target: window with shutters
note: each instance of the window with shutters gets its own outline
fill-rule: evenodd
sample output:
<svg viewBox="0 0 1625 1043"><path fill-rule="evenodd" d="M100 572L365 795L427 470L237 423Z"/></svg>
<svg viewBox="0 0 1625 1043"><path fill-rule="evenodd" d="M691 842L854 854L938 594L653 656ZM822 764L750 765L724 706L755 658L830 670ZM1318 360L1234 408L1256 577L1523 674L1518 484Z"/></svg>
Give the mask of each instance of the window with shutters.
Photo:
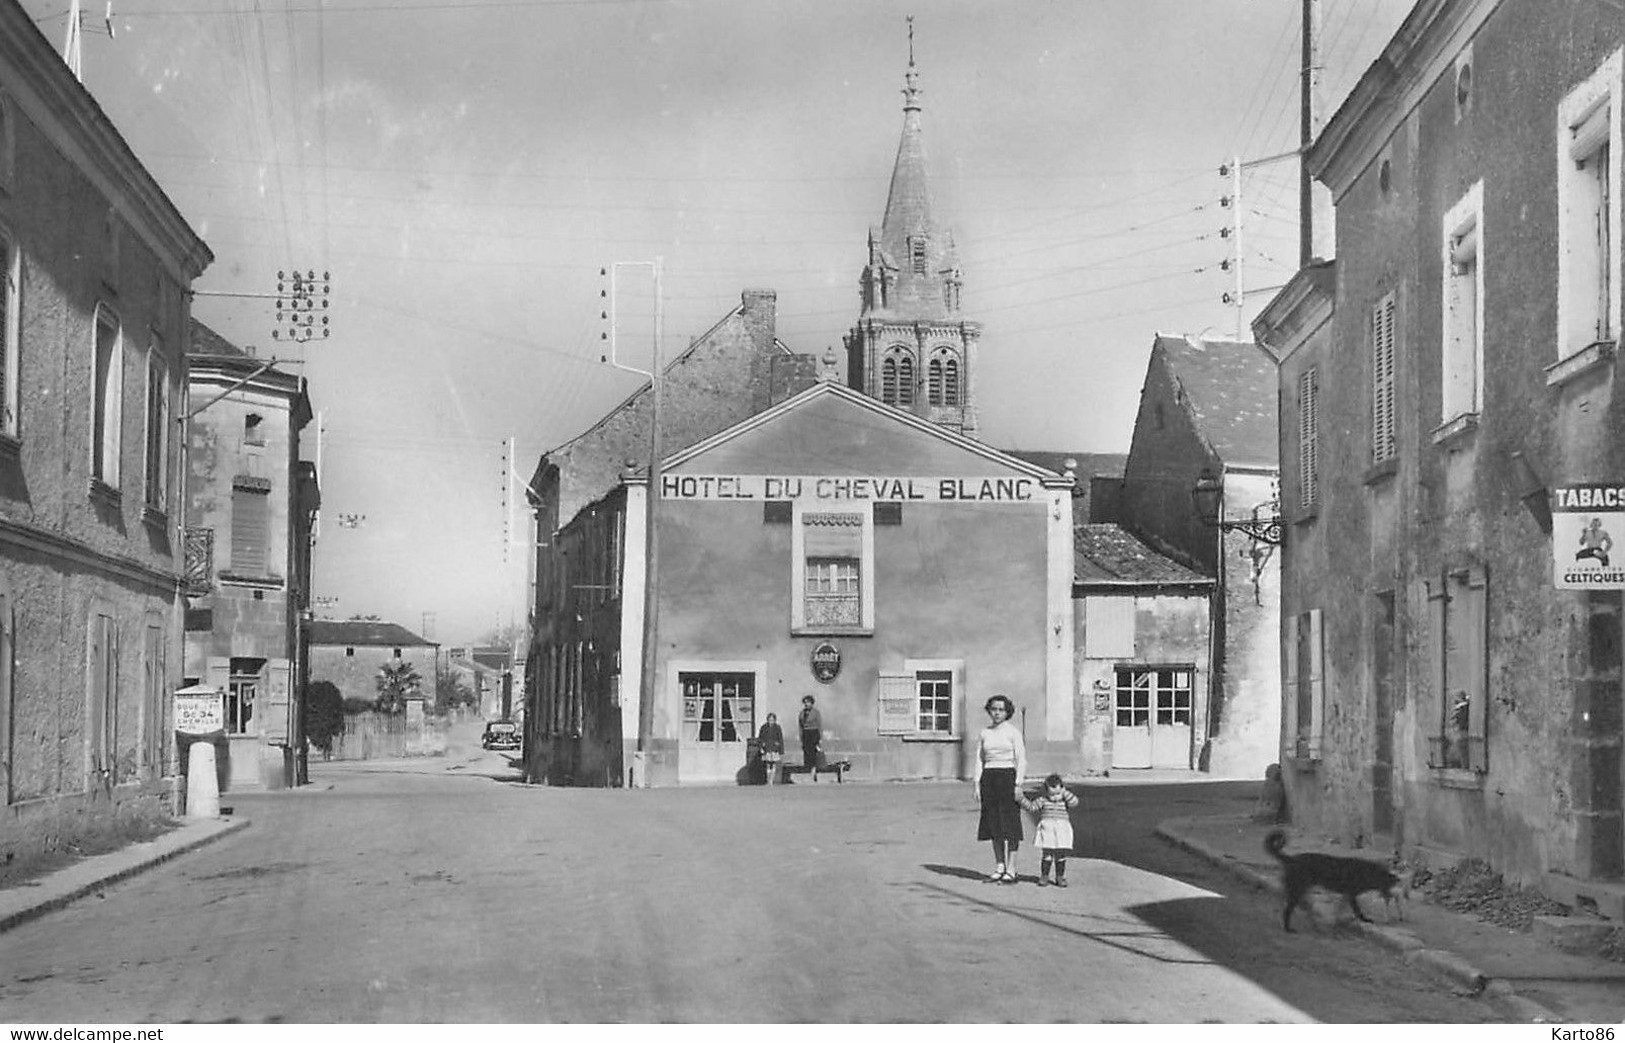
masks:
<svg viewBox="0 0 1625 1043"><path fill-rule="evenodd" d="M1321 609L1313 609L1284 619L1283 668L1287 692L1282 706L1285 719L1283 731L1286 741L1285 757L1316 760L1322 758L1322 736L1325 702L1325 664L1324 631Z"/></svg>
<svg viewBox="0 0 1625 1043"><path fill-rule="evenodd" d="M0 276L4 281L0 288L0 355L0 433L14 437L18 434L18 401L16 389L20 346L21 252L16 239L6 226L0 224Z"/></svg>
<svg viewBox="0 0 1625 1043"><path fill-rule="evenodd" d="M1615 51L1588 79L1571 90L1559 104L1557 125L1558 195L1558 359L1565 358L1599 342L1618 342L1621 309L1620 182L1622 51Z"/></svg>
<svg viewBox="0 0 1625 1043"><path fill-rule="evenodd" d="M266 577L268 573L269 503L269 484L251 480L247 476L239 476L232 488L231 545L230 561L232 574L244 577Z"/></svg>
<svg viewBox="0 0 1625 1043"><path fill-rule="evenodd" d="M1132 597L1089 595L1084 598L1084 645L1086 658L1103 659L1134 659L1136 634L1136 600Z"/></svg>
<svg viewBox="0 0 1625 1043"><path fill-rule="evenodd" d="M93 785L112 785L120 779L117 761L119 687L118 683L119 633L111 608L100 604L92 608L89 622L89 691L86 736L86 755L89 778Z"/></svg>
<svg viewBox="0 0 1625 1043"><path fill-rule="evenodd" d="M1487 686L1488 672L1487 571L1481 565L1448 571L1427 581L1430 638L1429 663L1437 709L1438 733L1429 737L1429 767L1440 769L1465 769L1479 774L1487 771Z"/></svg>
<svg viewBox="0 0 1625 1043"><path fill-rule="evenodd" d="M166 731L164 725L165 693L167 689L167 629L158 615L150 612L145 628L142 664L141 743L141 766L154 774L161 772Z"/></svg>
<svg viewBox="0 0 1625 1043"><path fill-rule="evenodd" d="M15 762L14 695L16 602L9 583L0 576L0 807L15 802L17 793L11 767Z"/></svg>
<svg viewBox="0 0 1625 1043"><path fill-rule="evenodd" d="M958 659L908 659L900 671L881 671L879 676L877 733L919 740L961 738L964 662Z"/></svg>
<svg viewBox="0 0 1625 1043"><path fill-rule="evenodd" d="M148 353L146 409L145 467L145 502L147 507L160 513L167 513L167 461L170 406L168 371L164 359L162 341L154 334Z"/></svg>
<svg viewBox="0 0 1625 1043"><path fill-rule="evenodd" d="M118 316L104 304L99 304L96 309L93 385L92 477L106 486L116 488L119 482L123 357L122 331Z"/></svg>
<svg viewBox="0 0 1625 1043"><path fill-rule="evenodd" d="M15 164L15 137L16 117L14 108L10 95L0 89L0 191L9 190L13 187Z"/></svg>
<svg viewBox="0 0 1625 1043"><path fill-rule="evenodd" d="M1388 293L1373 307L1371 319L1372 398L1371 402L1372 464L1379 464L1394 458L1397 452L1395 404L1395 296Z"/></svg>
<svg viewBox="0 0 1625 1043"><path fill-rule="evenodd" d="M226 730L228 734L250 734L256 703L260 693L265 660L260 658L231 658L225 705Z"/></svg>
<svg viewBox="0 0 1625 1043"><path fill-rule="evenodd" d="M1318 380L1316 368L1309 368L1300 375L1298 382L1299 416L1298 421L1298 467L1300 506L1305 509L1313 508L1318 502Z"/></svg>
<svg viewBox="0 0 1625 1043"><path fill-rule="evenodd" d="M1443 224L1443 320L1441 422L1447 424L1456 419L1481 413L1483 402L1483 182L1477 182L1447 214Z"/></svg>
<svg viewBox="0 0 1625 1043"><path fill-rule="evenodd" d="M791 632L808 634L867 632L873 628L874 594L872 581L874 556L873 511L804 511L796 500L792 532L793 582L796 595L792 600Z"/></svg>

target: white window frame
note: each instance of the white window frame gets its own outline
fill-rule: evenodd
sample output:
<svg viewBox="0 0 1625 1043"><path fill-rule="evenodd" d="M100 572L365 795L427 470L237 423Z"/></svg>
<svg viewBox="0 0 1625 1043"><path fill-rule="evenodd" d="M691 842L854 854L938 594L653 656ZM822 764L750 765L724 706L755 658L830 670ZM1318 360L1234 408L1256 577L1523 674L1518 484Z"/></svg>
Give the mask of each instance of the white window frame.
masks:
<svg viewBox="0 0 1625 1043"><path fill-rule="evenodd" d="M19 397L17 388L21 339L20 330L22 251L16 236L8 226L0 223L0 281L0 292L3 296L4 313L0 325L0 349L4 354L0 361L0 374L4 381L3 393L0 397L0 433L15 438L19 431L18 414Z"/></svg>
<svg viewBox="0 0 1625 1043"><path fill-rule="evenodd" d="M791 632L798 635L873 633L875 613L875 554L873 512L864 504L848 505L853 509L806 508L800 499L792 502L791 566ZM857 514L861 524L859 571L859 591L860 621L857 626L808 625L806 608L807 560L805 534L806 514Z"/></svg>
<svg viewBox="0 0 1625 1043"><path fill-rule="evenodd" d="M960 741L964 738L965 704L965 663L964 659L928 658L924 659L905 659L899 672L881 671L877 698L877 734L899 736L907 741ZM920 727L922 704L926 696L922 689L923 675L949 673L950 695L950 726L946 729Z"/></svg>
<svg viewBox="0 0 1625 1043"><path fill-rule="evenodd" d="M120 481L123 365L123 329L117 313L104 303L98 303L93 321L92 371L93 382L91 456L92 476L107 487L118 488ZM105 370L101 358L103 329L110 329L113 337Z"/></svg>
<svg viewBox="0 0 1625 1043"><path fill-rule="evenodd" d="M1459 418L1482 414L1484 399L1484 305L1485 233L1483 214L1483 181L1478 181L1447 211L1442 224L1441 247L1442 274L1441 375L1441 424L1447 424Z"/></svg>
<svg viewBox="0 0 1625 1043"><path fill-rule="evenodd" d="M1622 139L1621 134L1622 71L1625 67L1625 49L1615 51L1587 79L1573 88L1559 103L1556 124L1558 219L1558 300L1557 357L1560 361L1578 353L1598 341L1619 341L1621 328L1621 194ZM1605 179L1598 183L1595 160L1605 149L1608 161ZM1598 234L1597 210L1604 210L1605 224Z"/></svg>

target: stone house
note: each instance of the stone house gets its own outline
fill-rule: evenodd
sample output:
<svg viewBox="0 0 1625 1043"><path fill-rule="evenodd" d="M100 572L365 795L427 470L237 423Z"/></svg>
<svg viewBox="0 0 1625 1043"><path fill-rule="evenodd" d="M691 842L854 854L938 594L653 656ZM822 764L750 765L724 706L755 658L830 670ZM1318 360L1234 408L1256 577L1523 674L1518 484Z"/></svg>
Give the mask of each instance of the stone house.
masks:
<svg viewBox="0 0 1625 1043"><path fill-rule="evenodd" d="M236 346L194 318L191 324L187 362L190 411L187 428L186 532L188 599L185 640L185 681L213 686L224 695L226 734L222 775L231 789L280 788L296 784L303 737L301 707L308 676L302 626L310 605L311 534L320 503L313 464L300 459L301 433L313 416L304 378L286 372Z"/></svg>
<svg viewBox="0 0 1625 1043"><path fill-rule="evenodd" d="M541 456L526 493L535 517L535 553L531 608L532 631L524 680L527 776L538 781L620 784L625 778L624 747L636 734L622 731L620 711L624 653L642 627L642 507L629 508L625 475L641 470L647 462L652 405L647 384L578 437ZM744 290L739 304L663 368L661 434L664 452L676 452L814 383L818 367L812 357L793 354L776 336L776 294L769 289ZM636 679L637 663L624 666ZM637 686L630 688L635 708Z"/></svg>
<svg viewBox="0 0 1625 1043"><path fill-rule="evenodd" d="M335 685L344 699L374 701L378 696L377 680L384 666L410 665L421 679L423 698L432 706L434 685L439 663L439 644L423 638L399 624L373 620L313 620L309 626L309 664L310 682L327 681Z"/></svg>
<svg viewBox="0 0 1625 1043"><path fill-rule="evenodd" d="M1381 831L1407 846L1485 859L1512 881L1538 885L1563 901L1625 916L1622 750L1621 601L1625 572L1610 563L1608 530L1625 531L1625 401L1615 390L1621 310L1621 138L1625 24L1607 5L1567 4L1560 15L1538 0L1428 0L1419 3L1325 128L1305 160L1335 198L1338 259L1324 274L1300 273L1260 328L1292 353L1282 371L1282 457L1295 472L1282 486L1291 520L1285 555L1286 682L1310 688L1311 742L1282 737L1294 763L1285 780L1294 819L1355 844Z"/></svg>
<svg viewBox="0 0 1625 1043"><path fill-rule="evenodd" d="M1147 768L1196 769L1203 739L1209 734L1209 684L1214 580L1157 552L1116 524L1076 524L1073 590L1077 697L1075 713L1081 772L1101 775Z"/></svg>
<svg viewBox="0 0 1625 1043"><path fill-rule="evenodd" d="M190 286L213 256L20 5L0 0L0 665L0 857L31 857L128 818L158 815L174 766L171 694L181 681L182 548L181 449L175 422L181 411Z"/></svg>
<svg viewBox="0 0 1625 1043"><path fill-rule="evenodd" d="M1279 644L1279 562L1273 543L1216 523L1265 522L1275 517L1278 473L1276 359L1255 343L1158 335L1152 345L1118 505L1120 523L1155 550L1212 579L1212 660L1204 693L1206 732L1195 737L1196 767L1219 774L1260 778L1278 756L1280 708ZM1192 493L1204 475L1217 484L1217 516L1206 516Z"/></svg>

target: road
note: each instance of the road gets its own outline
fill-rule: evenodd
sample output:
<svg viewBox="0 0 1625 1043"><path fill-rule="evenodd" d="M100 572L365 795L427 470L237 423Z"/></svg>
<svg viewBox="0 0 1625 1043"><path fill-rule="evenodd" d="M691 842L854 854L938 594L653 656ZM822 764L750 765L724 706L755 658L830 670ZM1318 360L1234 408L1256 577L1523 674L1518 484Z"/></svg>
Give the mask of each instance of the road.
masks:
<svg viewBox="0 0 1625 1043"><path fill-rule="evenodd" d="M1232 784L1087 787L1069 889L983 884L988 854L974 839L975 811L970 784L862 784L634 791L523 786L502 755L477 750L477 725L459 730L445 758L362 766L311 763L318 789L225 798L251 828L6 934L0 948L0 1019L16 1022L953 1022L1479 1022L1503 1016L1483 1000L1457 996L1354 933L1279 931L1277 899L1253 891L1153 836L1159 819L1235 807L1249 791Z"/></svg>

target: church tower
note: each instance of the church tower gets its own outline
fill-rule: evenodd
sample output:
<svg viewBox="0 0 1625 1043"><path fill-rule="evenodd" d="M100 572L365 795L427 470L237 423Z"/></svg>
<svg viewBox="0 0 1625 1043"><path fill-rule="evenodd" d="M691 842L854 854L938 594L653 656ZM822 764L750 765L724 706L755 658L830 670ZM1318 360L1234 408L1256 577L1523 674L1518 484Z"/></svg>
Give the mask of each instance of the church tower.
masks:
<svg viewBox="0 0 1625 1043"><path fill-rule="evenodd" d="M961 276L952 235L934 224L922 137L920 92L914 58L910 19L910 51L904 91L904 119L882 226L868 231L868 259L860 278L861 316L846 337L849 386L956 431L975 436L976 418L972 389L980 324L964 319L960 310Z"/></svg>

